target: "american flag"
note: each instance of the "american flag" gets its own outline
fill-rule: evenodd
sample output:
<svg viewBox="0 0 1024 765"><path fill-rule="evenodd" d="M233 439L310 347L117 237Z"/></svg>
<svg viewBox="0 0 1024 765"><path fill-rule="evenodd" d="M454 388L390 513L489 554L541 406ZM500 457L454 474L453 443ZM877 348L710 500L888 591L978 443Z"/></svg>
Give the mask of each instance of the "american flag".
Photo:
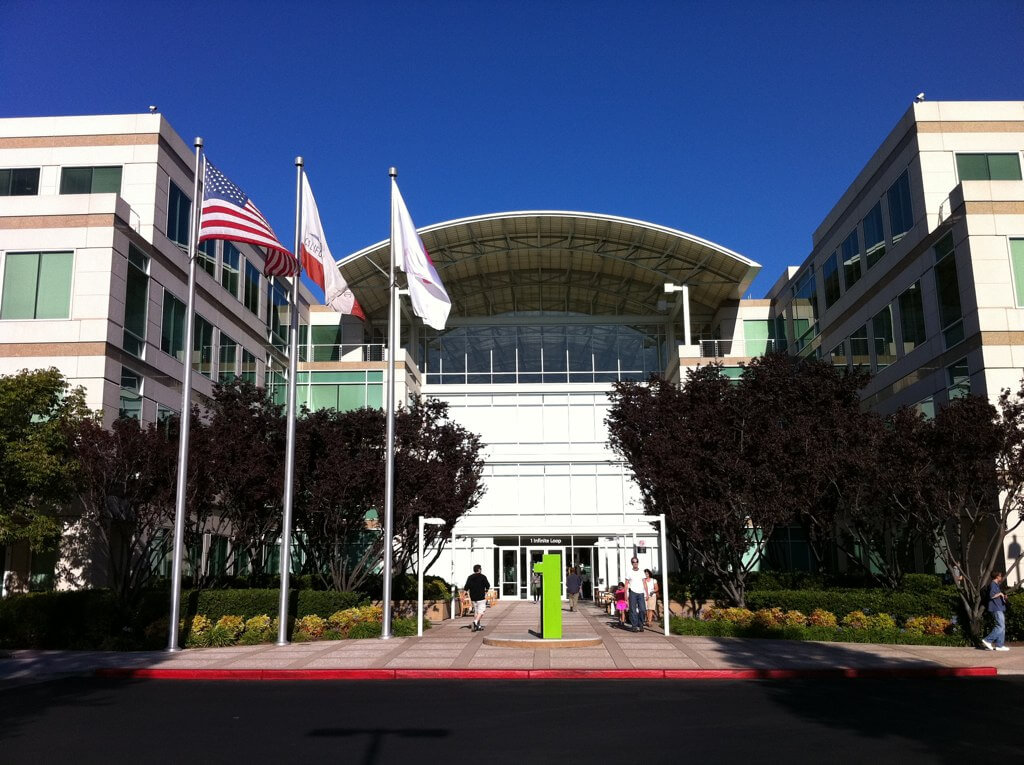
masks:
<svg viewBox="0 0 1024 765"><path fill-rule="evenodd" d="M199 242L217 239L247 243L263 247L268 251L263 270L267 276L293 276L299 273L299 262L278 240L267 221L243 190L237 186L207 161L205 165L202 210L199 233Z"/></svg>

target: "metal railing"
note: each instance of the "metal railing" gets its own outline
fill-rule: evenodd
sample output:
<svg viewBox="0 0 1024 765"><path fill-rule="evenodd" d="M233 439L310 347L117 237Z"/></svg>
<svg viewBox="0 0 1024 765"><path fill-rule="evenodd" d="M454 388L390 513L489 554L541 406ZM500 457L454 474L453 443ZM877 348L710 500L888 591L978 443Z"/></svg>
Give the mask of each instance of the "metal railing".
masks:
<svg viewBox="0 0 1024 765"><path fill-rule="evenodd" d="M714 339L708 340L700 340L701 357L708 358L720 358L730 356L754 357L785 349L784 342L776 339L768 338L746 340L741 343L735 343L731 340Z"/></svg>
<svg viewBox="0 0 1024 765"><path fill-rule="evenodd" d="M315 344L311 346L300 346L299 361L327 362L332 361L354 361L358 362L371 361L383 361L385 357L385 344Z"/></svg>

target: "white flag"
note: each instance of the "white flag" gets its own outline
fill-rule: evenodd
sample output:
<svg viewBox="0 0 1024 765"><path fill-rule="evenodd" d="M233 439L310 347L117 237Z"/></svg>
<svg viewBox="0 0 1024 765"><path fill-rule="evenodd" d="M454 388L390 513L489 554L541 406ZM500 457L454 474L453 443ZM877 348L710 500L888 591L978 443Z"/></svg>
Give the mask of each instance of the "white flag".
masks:
<svg viewBox="0 0 1024 765"><path fill-rule="evenodd" d="M365 320L365 316L358 302L339 271L328 247L315 200L305 172L302 172L302 214L303 220L301 242L301 254L303 270L324 290L324 304L343 314L351 314Z"/></svg>
<svg viewBox="0 0 1024 765"><path fill-rule="evenodd" d="M431 259L417 233L394 178L392 184L392 244L396 265L408 274L408 286L414 311L427 325L439 330L444 329L451 307L451 302Z"/></svg>

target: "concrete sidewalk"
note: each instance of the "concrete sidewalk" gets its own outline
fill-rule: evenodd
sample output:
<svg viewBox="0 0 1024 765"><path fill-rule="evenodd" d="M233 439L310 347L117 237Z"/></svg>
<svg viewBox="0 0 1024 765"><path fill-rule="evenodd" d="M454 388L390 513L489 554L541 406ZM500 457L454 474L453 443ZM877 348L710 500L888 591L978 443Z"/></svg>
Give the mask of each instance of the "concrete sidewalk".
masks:
<svg viewBox="0 0 1024 765"><path fill-rule="evenodd" d="M531 602L498 602L483 616L483 631L472 633L469 618L453 619L433 626L420 638L373 639L299 643L280 647L272 644L186 650L179 653L153 652L116 653L56 651L12 651L0 656L0 687L70 674L90 674L100 670L158 670L163 674L199 677L214 671L257 677L296 675L315 677L317 672L336 671L335 677L356 676L361 669L366 677L396 676L394 671L415 670L435 671L441 676L470 677L475 673L508 671L511 676L560 676L574 675L637 676L699 676L694 671L721 672L722 676L768 677L809 676L846 670L846 674L947 674L951 668L994 667L1000 675L1024 674L1024 648L1003 653L961 648L669 636L656 629L634 634L618 627L614 619L590 603L575 612L563 612L565 637L600 637L601 645L579 648L509 648L484 645L483 637L527 637L538 625L538 607ZM738 675L736 670L757 670Z"/></svg>

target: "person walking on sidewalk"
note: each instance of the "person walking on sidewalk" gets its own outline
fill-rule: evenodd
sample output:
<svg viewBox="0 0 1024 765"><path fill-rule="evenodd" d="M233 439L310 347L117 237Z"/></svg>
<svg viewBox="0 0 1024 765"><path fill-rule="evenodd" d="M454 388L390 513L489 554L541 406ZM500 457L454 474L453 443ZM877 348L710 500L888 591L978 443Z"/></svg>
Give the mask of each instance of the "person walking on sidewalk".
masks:
<svg viewBox="0 0 1024 765"><path fill-rule="evenodd" d="M981 642L985 649L989 650L1004 651L1010 650L1005 645L1005 623L1006 597L1000 587L1003 577L1002 572L997 572L992 573L992 581L989 587L988 600L988 610L992 615L995 621L995 627Z"/></svg>
<svg viewBox="0 0 1024 765"><path fill-rule="evenodd" d="M468 591L473 604L474 620L471 630L475 632L483 629L480 620L486 608L486 596L490 586L488 579L481 572L481 565L477 564L473 568L474 573L468 577L464 589Z"/></svg>
<svg viewBox="0 0 1024 765"><path fill-rule="evenodd" d="M644 569L644 582L646 594L646 598L647 626L652 626L657 613L657 595L659 588L657 581L649 569Z"/></svg>
<svg viewBox="0 0 1024 765"><path fill-rule="evenodd" d="M646 593L644 581L644 571L639 568L639 559L634 556L631 560L632 568L627 570L625 578L629 601L628 605L629 621L633 632L643 631L646 620Z"/></svg>
<svg viewBox="0 0 1024 765"><path fill-rule="evenodd" d="M568 575L566 579L566 590L568 595L570 606L569 610L574 611L579 598L582 585L582 579L576 572L576 567L570 567Z"/></svg>

